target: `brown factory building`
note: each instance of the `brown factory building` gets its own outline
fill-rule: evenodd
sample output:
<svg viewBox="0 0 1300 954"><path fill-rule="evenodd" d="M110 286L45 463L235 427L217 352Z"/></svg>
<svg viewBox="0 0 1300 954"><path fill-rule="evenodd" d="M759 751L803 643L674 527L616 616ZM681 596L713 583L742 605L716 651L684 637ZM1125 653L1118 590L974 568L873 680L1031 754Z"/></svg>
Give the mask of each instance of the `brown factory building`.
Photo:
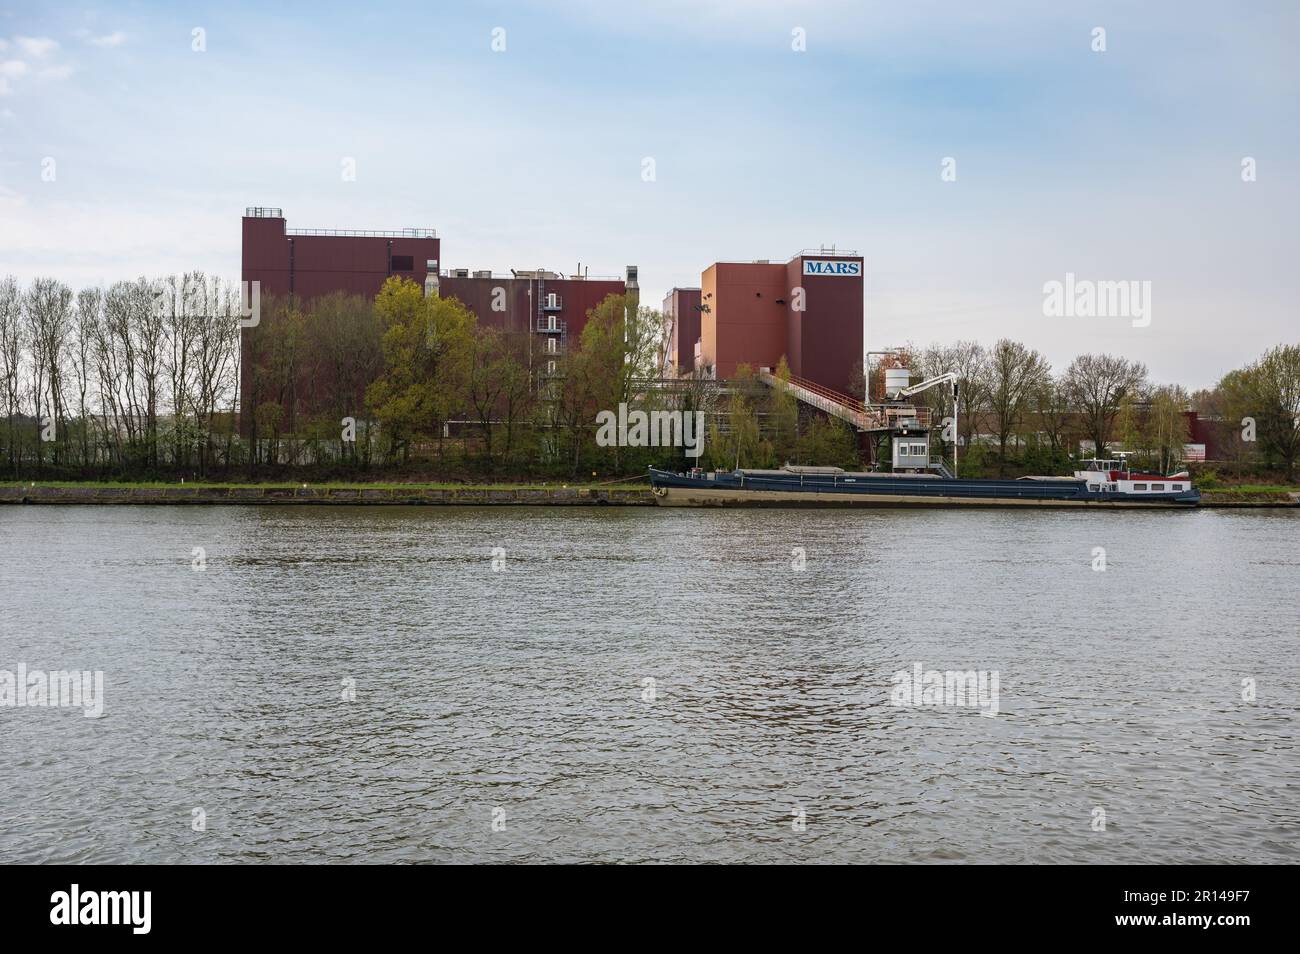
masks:
<svg viewBox="0 0 1300 954"><path fill-rule="evenodd" d="M397 276L418 282L427 293L457 298L473 312L482 324L508 331L533 333L533 354L562 354L585 326L588 312L610 295L639 294L636 266L627 266L626 278L592 278L585 274L568 276L545 270L512 271L508 276L466 269L440 270L440 241L432 229L406 229L394 232L287 228L285 217L279 208L248 208L242 221L242 281L259 282L262 296L293 296L305 303L336 290L373 299L388 278ZM252 394L250 348L249 329L244 329L241 393Z"/></svg>
<svg viewBox="0 0 1300 954"><path fill-rule="evenodd" d="M440 243L432 229L406 229L390 232L319 229L289 229L279 208L248 208L242 221L242 281L259 281L263 294L296 295L305 302L335 290L373 297L388 277L397 275L423 284L431 267L436 275Z"/></svg>
<svg viewBox="0 0 1300 954"><path fill-rule="evenodd" d="M280 208L248 208L242 223L242 281L260 281L262 294L295 295L304 303L336 290L373 298L390 276L407 278L445 297L455 297L475 313L481 323L507 330L553 335L557 330L578 336L585 325L587 312L610 295L637 290L635 265L627 268L626 279L567 276L547 270L513 271L507 276L480 270L458 269L439 272L440 242L432 229L406 229L391 232L320 229L288 229Z"/></svg>
<svg viewBox="0 0 1300 954"><path fill-rule="evenodd" d="M701 326L701 289L675 287L668 292L663 302L662 315L669 330L665 360L665 371L669 376L687 374L695 369Z"/></svg>
<svg viewBox="0 0 1300 954"><path fill-rule="evenodd" d="M782 265L765 261L716 263L705 270L701 280L700 362L704 370L720 380L732 377L740 364L774 368L785 355L792 375L844 394L851 394L855 368L863 357L863 259L855 253L805 249Z"/></svg>
<svg viewBox="0 0 1300 954"><path fill-rule="evenodd" d="M512 270L509 275L499 275L483 270L455 269L444 272L437 280L438 295L457 298L478 316L480 323L513 332L533 331L542 341L538 350L557 349L561 351L580 336L587 320L587 314L608 297L637 291L637 268L629 265L626 279L607 277L566 276L547 270Z"/></svg>

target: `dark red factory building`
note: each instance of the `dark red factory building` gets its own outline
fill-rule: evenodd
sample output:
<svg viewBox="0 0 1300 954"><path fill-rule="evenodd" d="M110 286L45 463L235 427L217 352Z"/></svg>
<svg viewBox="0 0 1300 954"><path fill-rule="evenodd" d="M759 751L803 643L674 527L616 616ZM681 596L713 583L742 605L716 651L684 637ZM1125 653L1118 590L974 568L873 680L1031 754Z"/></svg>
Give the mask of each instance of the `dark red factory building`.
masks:
<svg viewBox="0 0 1300 954"><path fill-rule="evenodd" d="M423 284L430 269L436 274L440 243L432 229L406 229L390 232L307 229L289 229L279 208L248 208L242 221L242 250L241 281L260 281L263 294L295 295L305 302L334 290L373 297L388 277L398 275Z"/></svg>
<svg viewBox="0 0 1300 954"><path fill-rule="evenodd" d="M580 335L587 321L587 314L609 296L638 292L636 266L628 266L626 279L568 276L545 270L514 270L508 275L462 269L447 270L438 279L438 295L457 298L477 315L481 323L512 332L533 332L543 340L538 350L563 350Z"/></svg>
<svg viewBox="0 0 1300 954"><path fill-rule="evenodd" d="M412 279L427 291L459 299L485 324L510 331L578 335L585 325L587 313L609 295L637 291L637 268L628 266L625 278L573 276L545 270L512 271L509 275L469 269L440 270L440 242L432 229L406 229L391 232L312 229L288 229L280 208L248 208L242 222L242 281L260 281L262 294L296 295L303 303L336 290L373 298L390 276Z"/></svg>
<svg viewBox="0 0 1300 954"><path fill-rule="evenodd" d="M665 358L666 372L671 375L689 374L694 371L701 326L701 289L675 287L666 294L662 307L662 315L669 328L669 333Z"/></svg>
<svg viewBox="0 0 1300 954"><path fill-rule="evenodd" d="M740 364L775 368L784 355L793 375L845 394L851 394L855 368L863 357L863 258L853 253L806 249L780 265L768 261L715 263L705 270L701 280L700 365L718 379L731 378Z"/></svg>
<svg viewBox="0 0 1300 954"><path fill-rule="evenodd" d="M479 270L441 268L441 242L431 228L378 232L289 228L280 209L249 208L242 221L242 281L260 282L262 295L294 296L305 303L335 290L373 298L387 279L396 275L417 282L427 293L459 299L486 325L534 336L530 352L541 362L570 350L585 325L588 312L611 294L639 293L636 266L628 266L625 278L600 278L536 269L511 271L508 275ZM863 259L855 253L822 249L801 251L784 264L767 261L714 263L702 273L700 288L673 288L664 300L663 312L672 324L665 356L666 374L682 374L697 369L724 381L734 375L739 364L775 368L784 355L793 375L848 394L863 350ZM252 363L246 350L241 372L243 394L250 394Z"/></svg>
<svg viewBox="0 0 1300 954"><path fill-rule="evenodd" d="M515 270L506 276L482 270L440 268L441 243L432 229L405 229L398 231L350 231L327 229L289 229L280 208L248 208L242 221L242 281L259 282L262 295L293 296L305 303L336 290L372 299L388 278L396 276L416 281L427 293L456 298L469 308L483 325L535 335L532 353L544 362L548 353L559 357L583 331L588 313L610 295L639 294L636 266L627 266L625 278L592 278L586 273L567 276L543 269ZM240 391L251 395L252 362L249 358L249 337L244 336Z"/></svg>

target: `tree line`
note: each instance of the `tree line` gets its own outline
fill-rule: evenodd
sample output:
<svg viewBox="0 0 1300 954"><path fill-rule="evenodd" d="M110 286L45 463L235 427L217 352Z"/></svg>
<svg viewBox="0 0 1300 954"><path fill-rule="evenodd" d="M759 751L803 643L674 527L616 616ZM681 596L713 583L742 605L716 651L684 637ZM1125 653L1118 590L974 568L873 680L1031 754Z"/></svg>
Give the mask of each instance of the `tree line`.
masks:
<svg viewBox="0 0 1300 954"><path fill-rule="evenodd" d="M967 450L963 473L1004 475L1011 470L1059 471L1087 449L1124 449L1139 465L1165 471L1182 461L1191 436L1187 412L1193 410L1210 422L1217 446L1235 461L1253 461L1262 467L1293 474L1300 451L1300 346L1279 345L1245 367L1229 372L1212 388L1191 393L1180 385L1153 383L1143 362L1108 354L1083 354L1057 372L1042 353L1014 340L1000 339L989 348L972 340L903 349L872 366L872 399L884 397L884 369L908 366L915 382L953 371L960 378L956 436ZM952 414L951 391L941 385L915 397L937 416Z"/></svg>
<svg viewBox="0 0 1300 954"><path fill-rule="evenodd" d="M410 280L391 278L374 298L335 293L311 301L264 296L252 321L238 288L198 272L78 290L46 277L22 287L11 276L0 281L0 466L9 478L211 479L404 475L453 478L482 474L573 479L643 473L646 466L774 467L786 462L861 466L864 447L850 426L798 404L788 392L764 386L747 366L727 382L663 376L664 317L627 295L611 295L590 311L580 335L548 335L495 328L454 298L428 297ZM963 443L963 473L1059 472L1079 456L1080 442L1130 449L1144 466L1170 468L1184 456L1188 408L1214 420L1220 445L1233 459L1293 472L1300 452L1300 347L1280 345L1203 392L1152 383L1141 362L1106 354L1082 354L1057 373L1040 352L1006 338L986 347L974 341L906 348L869 368L871 399L884 397L883 371L901 365L913 370L913 381L953 371L961 379L957 434L934 431L940 441ZM689 457L681 447L600 446L596 414L623 405L703 413L708 424L703 457ZM941 419L951 414L951 392L940 386L914 397ZM868 372L861 369L854 391L865 392Z"/></svg>

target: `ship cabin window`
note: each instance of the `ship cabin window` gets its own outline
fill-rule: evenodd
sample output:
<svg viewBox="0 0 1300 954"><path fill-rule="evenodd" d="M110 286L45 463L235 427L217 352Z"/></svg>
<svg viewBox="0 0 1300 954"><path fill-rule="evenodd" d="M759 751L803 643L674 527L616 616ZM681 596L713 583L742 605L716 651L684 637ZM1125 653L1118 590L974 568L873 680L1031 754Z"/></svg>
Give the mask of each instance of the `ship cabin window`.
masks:
<svg viewBox="0 0 1300 954"><path fill-rule="evenodd" d="M1182 484L1171 484L1171 490L1176 491L1180 491L1184 489Z"/></svg>
<svg viewBox="0 0 1300 954"><path fill-rule="evenodd" d="M1097 492L1101 489L1099 484L1092 483L1088 485L1089 492Z"/></svg>
<svg viewBox="0 0 1300 954"><path fill-rule="evenodd" d="M1135 483L1133 486L1134 491L1145 491L1148 489L1148 485L1144 483Z"/></svg>
<svg viewBox="0 0 1300 954"><path fill-rule="evenodd" d="M1153 491L1161 491L1161 492L1165 490L1164 484L1152 484L1151 486Z"/></svg>

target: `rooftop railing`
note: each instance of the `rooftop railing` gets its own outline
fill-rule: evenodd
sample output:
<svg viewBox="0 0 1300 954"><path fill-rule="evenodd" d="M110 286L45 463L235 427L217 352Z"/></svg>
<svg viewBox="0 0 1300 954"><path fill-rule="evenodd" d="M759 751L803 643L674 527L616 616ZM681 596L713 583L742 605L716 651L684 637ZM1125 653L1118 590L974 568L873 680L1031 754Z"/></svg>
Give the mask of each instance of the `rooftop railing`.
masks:
<svg viewBox="0 0 1300 954"><path fill-rule="evenodd" d="M291 235L317 236L358 237L398 238L436 238L436 231L432 229L409 228L398 230L348 230L326 229L296 229L286 229L286 234Z"/></svg>

